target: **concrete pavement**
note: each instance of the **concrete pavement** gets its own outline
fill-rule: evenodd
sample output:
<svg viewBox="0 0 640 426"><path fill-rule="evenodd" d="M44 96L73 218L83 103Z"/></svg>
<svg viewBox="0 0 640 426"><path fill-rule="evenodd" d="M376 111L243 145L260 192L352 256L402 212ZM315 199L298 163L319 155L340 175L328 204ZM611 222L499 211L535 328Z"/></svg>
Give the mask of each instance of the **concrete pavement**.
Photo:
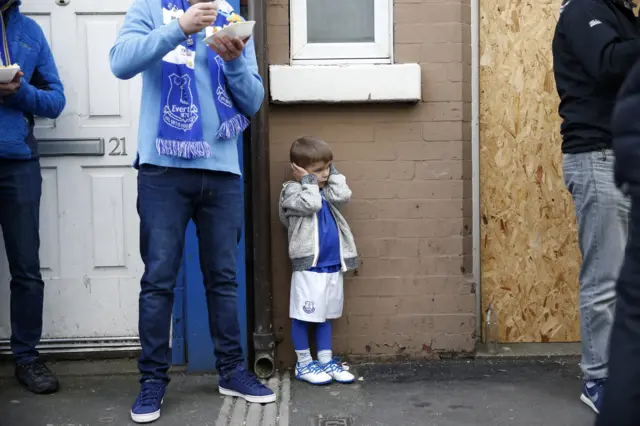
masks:
<svg viewBox="0 0 640 426"><path fill-rule="evenodd" d="M204 375L197 376L175 371L164 402L162 418L154 424L161 426L398 426L428 425L432 426L501 425L592 426L594 415L578 401L581 384L577 358L540 360L505 360L447 361L385 365L359 365L351 367L360 380L351 386L338 385L316 388L290 379L288 372L275 376L269 384L279 392L279 404L264 406L250 405L217 395L216 376ZM0 368L0 426L73 426L131 425L128 411L138 389L137 378L128 364L109 363L101 364L78 362L53 364L52 369L61 374L62 390L57 395L35 396L21 389L8 374L8 367Z"/></svg>

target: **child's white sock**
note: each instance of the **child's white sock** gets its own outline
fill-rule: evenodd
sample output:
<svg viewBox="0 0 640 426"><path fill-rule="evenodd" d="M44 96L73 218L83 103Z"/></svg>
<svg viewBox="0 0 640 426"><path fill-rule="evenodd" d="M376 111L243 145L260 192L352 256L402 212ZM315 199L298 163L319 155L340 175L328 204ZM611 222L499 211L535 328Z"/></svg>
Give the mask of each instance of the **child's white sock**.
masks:
<svg viewBox="0 0 640 426"><path fill-rule="evenodd" d="M323 350L318 352L318 359L319 363L323 365L328 363L332 360L333 356L332 354L332 350Z"/></svg>
<svg viewBox="0 0 640 426"><path fill-rule="evenodd" d="M296 351L298 350L295 351L297 356L299 366L305 366L309 364L313 361L310 351L310 349L305 349L307 350Z"/></svg>

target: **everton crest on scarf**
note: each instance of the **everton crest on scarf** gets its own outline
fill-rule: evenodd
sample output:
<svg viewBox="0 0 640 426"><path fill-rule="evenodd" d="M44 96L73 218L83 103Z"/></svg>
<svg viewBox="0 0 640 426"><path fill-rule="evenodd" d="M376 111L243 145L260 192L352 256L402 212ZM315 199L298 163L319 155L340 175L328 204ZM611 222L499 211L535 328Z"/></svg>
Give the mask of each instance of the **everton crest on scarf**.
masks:
<svg viewBox="0 0 640 426"><path fill-rule="evenodd" d="M206 158L211 157L211 148L204 138L198 91L195 84L196 44L194 38L201 34L194 34L185 42L179 45L162 59L162 102L156 145L158 154L187 159ZM248 127L249 119L237 110L227 90L222 58L211 49L207 48L208 66L212 84L214 101L220 121L220 126L215 137L220 140L228 140L236 137ZM163 19L165 25L181 16L189 6L188 0L163 0ZM238 18L229 4L223 1L213 26L221 27Z"/></svg>

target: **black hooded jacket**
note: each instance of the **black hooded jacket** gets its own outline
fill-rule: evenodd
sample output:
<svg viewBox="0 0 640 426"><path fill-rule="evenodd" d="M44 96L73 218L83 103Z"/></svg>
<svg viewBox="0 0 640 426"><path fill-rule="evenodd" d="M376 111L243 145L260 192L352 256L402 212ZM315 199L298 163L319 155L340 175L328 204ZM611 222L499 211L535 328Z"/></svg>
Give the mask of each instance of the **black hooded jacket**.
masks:
<svg viewBox="0 0 640 426"><path fill-rule="evenodd" d="M632 4L623 0L568 0L562 5L552 45L555 79L560 101L559 113L563 120L561 131L563 139L562 146L563 153L579 153L612 148L611 118L618 92L625 78L640 55L640 30L637 19L632 11Z"/></svg>
<svg viewBox="0 0 640 426"><path fill-rule="evenodd" d="M616 184L622 188L628 195L640 196L640 74L640 61L633 68L621 89L612 120L613 132L613 146L616 158L615 167L615 176Z"/></svg>

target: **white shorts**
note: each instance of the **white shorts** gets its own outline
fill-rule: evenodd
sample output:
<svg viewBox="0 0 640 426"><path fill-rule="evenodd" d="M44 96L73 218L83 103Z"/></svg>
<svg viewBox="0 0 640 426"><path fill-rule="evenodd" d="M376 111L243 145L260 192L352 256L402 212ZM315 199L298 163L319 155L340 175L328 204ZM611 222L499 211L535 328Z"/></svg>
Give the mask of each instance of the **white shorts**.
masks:
<svg viewBox="0 0 640 426"><path fill-rule="evenodd" d="M334 273L322 273L307 271L296 271L292 274L290 298L290 318L308 322L319 323L325 322L328 319L335 319L342 316L344 299L343 286L343 273L339 271Z"/></svg>

